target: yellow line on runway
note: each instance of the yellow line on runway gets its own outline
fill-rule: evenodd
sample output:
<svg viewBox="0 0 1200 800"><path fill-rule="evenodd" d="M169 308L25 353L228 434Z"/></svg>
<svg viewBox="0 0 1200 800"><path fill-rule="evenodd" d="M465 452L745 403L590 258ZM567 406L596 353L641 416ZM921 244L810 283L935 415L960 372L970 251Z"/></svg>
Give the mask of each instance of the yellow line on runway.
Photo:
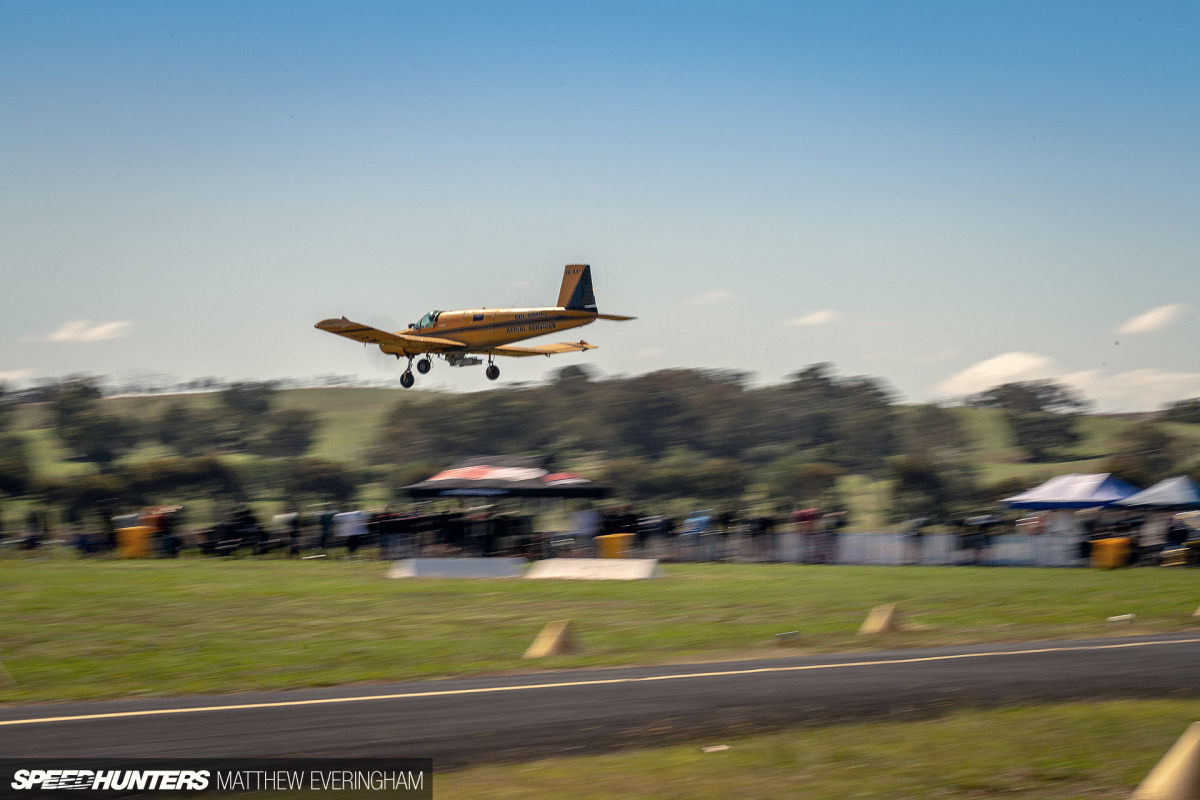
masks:
<svg viewBox="0 0 1200 800"><path fill-rule="evenodd" d="M771 673L778 673L884 665L891 665L1003 656L1112 649L1200 643L1200 638L1100 645L1050 647L1025 650L1003 651L840 663L769 667L638 677L588 680L465 689L457 689L364 696L224 705L105 713L0 721L0 726L194 713L239 710L292 707L372 701L449 696L573 687L661 681Z"/></svg>

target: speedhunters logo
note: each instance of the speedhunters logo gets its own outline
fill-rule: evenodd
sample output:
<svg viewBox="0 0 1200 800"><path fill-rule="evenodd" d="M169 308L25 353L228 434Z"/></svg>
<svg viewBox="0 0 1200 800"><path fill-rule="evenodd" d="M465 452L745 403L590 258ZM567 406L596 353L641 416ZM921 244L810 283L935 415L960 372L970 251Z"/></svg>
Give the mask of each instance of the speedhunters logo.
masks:
<svg viewBox="0 0 1200 800"><path fill-rule="evenodd" d="M245 793L279 792L324 794L352 792L355 797L396 798L400 800L432 800L432 761L425 759L213 759L146 761L35 759L0 759L0 798L94 797L98 798L141 797L195 797L211 794L230 796Z"/></svg>
<svg viewBox="0 0 1200 800"><path fill-rule="evenodd" d="M97 771L78 769L62 769L38 770L20 769L15 772L11 787L17 790L41 789L86 790L100 791L147 790L179 791L186 790L201 791L209 787L209 770L117 770Z"/></svg>

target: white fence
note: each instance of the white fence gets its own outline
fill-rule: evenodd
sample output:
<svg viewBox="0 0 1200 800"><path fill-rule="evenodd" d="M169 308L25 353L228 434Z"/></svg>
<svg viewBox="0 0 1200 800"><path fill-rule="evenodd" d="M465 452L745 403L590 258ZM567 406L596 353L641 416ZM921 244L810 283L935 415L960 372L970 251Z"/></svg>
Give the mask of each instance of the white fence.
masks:
<svg viewBox="0 0 1200 800"><path fill-rule="evenodd" d="M1011 534L992 536L987 547L977 551L961 549L962 538L956 535L928 534L917 539L901 533L839 533L833 542L786 532L756 540L744 535L734 535L723 541L719 536L690 537L682 535L669 543L652 539L646 546L646 555L676 561L704 561L720 559L749 562L828 563L855 565L962 565L1062 567L1088 566L1087 560L1079 556L1079 535L1045 534L1039 535Z"/></svg>
<svg viewBox="0 0 1200 800"><path fill-rule="evenodd" d="M974 563L974 551L960 549L961 538L954 535L924 535L918 540L903 534L883 533L852 533L839 535L836 550L836 564L899 565L903 564L946 565ZM979 551L979 563L984 565L1057 567L1086 566L1087 561L1079 556L1079 536L1047 534L1038 535L1009 534L992 537L989 546Z"/></svg>

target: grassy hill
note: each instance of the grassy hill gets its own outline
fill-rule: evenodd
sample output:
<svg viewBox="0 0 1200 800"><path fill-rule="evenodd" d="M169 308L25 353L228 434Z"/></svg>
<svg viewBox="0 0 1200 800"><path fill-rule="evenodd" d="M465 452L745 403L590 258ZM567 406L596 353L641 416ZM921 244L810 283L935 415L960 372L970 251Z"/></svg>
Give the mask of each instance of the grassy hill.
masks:
<svg viewBox="0 0 1200 800"><path fill-rule="evenodd" d="M1088 415L1081 420L1082 442L1058 462L1030 463L1015 445L1000 410L960 407L955 411L968 437L969 459L981 485L1017 480L1029 487L1058 473L1098 471L1106 458L1115 451L1120 435L1140 420L1126 416ZM384 418L397 406L436 401L437 393L379 388L317 388L280 390L276 397L277 409L302 409L316 413L323 423L309 455L363 466ZM64 479L97 471L93 464L72 460L58 441L43 404L28 404L18 408L13 427L26 441L36 474L43 479ZM886 526L890 495L887 481L860 475L844 476L839 487L857 527L877 529ZM157 418L173 404L211 408L218 402L215 393L162 396L116 397L103 401L106 407L120 415L145 423ZM389 499L386 488L377 481L381 468L367 474L361 500L379 504ZM173 456L168 447L146 443L124 459L132 463ZM1165 426L1200 453L1200 425L1172 424ZM603 460L596 454L581 454L572 469L593 469ZM667 510L679 514L691 501L682 500ZM235 462L245 464L258 460L253 456L236 456Z"/></svg>

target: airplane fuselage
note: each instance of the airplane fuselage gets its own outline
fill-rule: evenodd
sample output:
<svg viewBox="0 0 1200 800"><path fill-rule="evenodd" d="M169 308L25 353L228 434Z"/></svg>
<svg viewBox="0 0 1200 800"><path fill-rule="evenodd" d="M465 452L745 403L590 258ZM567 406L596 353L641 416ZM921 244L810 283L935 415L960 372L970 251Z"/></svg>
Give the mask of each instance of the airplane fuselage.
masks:
<svg viewBox="0 0 1200 800"><path fill-rule="evenodd" d="M561 308L545 307L541 308L480 309L440 312L433 324L419 329L411 326L402 333L415 337L425 336L452 339L464 343L468 352L485 352L490 348L590 324L599 317L595 312L570 310Z"/></svg>

